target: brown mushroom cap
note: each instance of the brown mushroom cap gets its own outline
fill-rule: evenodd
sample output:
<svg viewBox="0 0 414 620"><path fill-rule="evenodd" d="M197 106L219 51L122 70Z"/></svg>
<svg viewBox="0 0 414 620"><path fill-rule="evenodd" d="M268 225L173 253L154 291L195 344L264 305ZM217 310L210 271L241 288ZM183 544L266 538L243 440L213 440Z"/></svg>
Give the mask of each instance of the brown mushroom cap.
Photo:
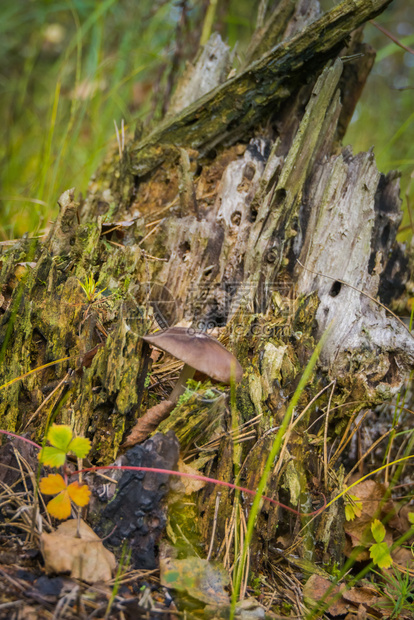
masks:
<svg viewBox="0 0 414 620"><path fill-rule="evenodd" d="M146 342L168 353L181 360L186 364L220 382L230 384L232 375L236 382L241 382L243 370L236 357L215 339L202 332L189 333L188 327L173 327L163 331L142 337Z"/></svg>

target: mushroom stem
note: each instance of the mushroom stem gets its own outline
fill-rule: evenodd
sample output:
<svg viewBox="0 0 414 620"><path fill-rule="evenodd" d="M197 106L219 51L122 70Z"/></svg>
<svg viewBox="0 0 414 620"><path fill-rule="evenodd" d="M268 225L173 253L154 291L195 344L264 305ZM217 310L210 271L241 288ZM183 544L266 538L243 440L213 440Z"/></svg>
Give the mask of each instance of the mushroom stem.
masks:
<svg viewBox="0 0 414 620"><path fill-rule="evenodd" d="M176 403L181 395L185 392L187 380L192 379L195 373L195 369L188 364L184 364L176 384L172 392L169 397L169 400L174 403Z"/></svg>

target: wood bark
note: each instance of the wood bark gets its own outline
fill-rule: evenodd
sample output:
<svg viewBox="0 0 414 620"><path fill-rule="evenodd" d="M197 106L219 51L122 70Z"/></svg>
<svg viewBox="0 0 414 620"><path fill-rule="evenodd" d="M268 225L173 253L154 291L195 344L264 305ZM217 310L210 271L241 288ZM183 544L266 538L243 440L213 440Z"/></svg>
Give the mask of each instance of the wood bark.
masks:
<svg viewBox="0 0 414 620"><path fill-rule="evenodd" d="M355 155L340 142L373 62L373 51L363 44L359 27L385 9L390 0L346 0L321 17L315 2L282 3L255 35L241 71L222 82L229 52L224 45L214 47L218 69L206 95L201 74L212 57L201 54L174 100L174 112L145 136L129 136L121 159L114 147L91 181L85 198L77 198L73 188L59 198L60 212L45 241L25 239L1 249L1 384L20 378L1 392L0 413L1 427L16 431L29 430L40 440L51 419L69 424L92 439L95 463L114 461L128 430L148 407L146 380L150 367L149 350L140 337L153 327L180 323L218 332L222 341L237 354L246 372L236 395L239 428L250 428L249 440L242 444L231 438L230 412L223 395L207 386L186 399L159 428L176 430L183 453L194 458L208 475L232 481L236 466L244 486L256 486L278 424L318 338L328 325L332 325L321 358L321 365L300 402L303 408L330 379L337 380L332 405L342 405L332 424L333 436L344 428L351 412L383 401L397 392L414 364L414 340L396 318L375 302L401 217L397 174L380 175L372 152ZM305 435L300 430L273 474L267 492L294 505L306 505L321 464L310 456ZM271 541L287 527L277 512L265 505L258 526L261 540ZM200 495L200 519L210 528L217 492L208 487ZM79 283L92 274L103 294L87 301ZM222 492L222 521L232 513L232 494ZM325 532L317 534L327 550L341 542ZM168 397L168 378L162 381L162 396ZM194 102L183 108L190 90ZM23 274L16 275L17 264L24 263Z"/></svg>

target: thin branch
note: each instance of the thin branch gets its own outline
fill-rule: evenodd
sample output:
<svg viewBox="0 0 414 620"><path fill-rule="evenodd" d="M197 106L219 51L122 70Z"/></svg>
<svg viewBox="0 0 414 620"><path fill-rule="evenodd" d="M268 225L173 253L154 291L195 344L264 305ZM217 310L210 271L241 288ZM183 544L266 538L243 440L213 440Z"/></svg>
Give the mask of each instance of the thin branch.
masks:
<svg viewBox="0 0 414 620"><path fill-rule="evenodd" d="M394 35L379 24L376 22L372 20L369 22L384 34L398 46L409 53L414 55L414 50L400 42Z"/></svg>

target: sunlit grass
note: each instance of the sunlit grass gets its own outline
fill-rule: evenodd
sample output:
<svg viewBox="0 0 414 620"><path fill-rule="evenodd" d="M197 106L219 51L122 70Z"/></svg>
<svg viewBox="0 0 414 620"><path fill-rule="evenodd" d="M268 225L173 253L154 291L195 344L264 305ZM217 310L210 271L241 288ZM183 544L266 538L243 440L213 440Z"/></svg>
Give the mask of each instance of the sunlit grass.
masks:
<svg viewBox="0 0 414 620"><path fill-rule="evenodd" d="M5 37L0 45L3 70L0 80L0 108L3 120L0 141L1 170L0 211L1 215L0 238L15 238L28 231L32 234L48 225L48 220L56 216L56 200L62 192L75 185L77 190L85 192L89 178L97 167L114 135L114 119L120 124L122 118L133 130L133 120L147 115L152 103L151 82L157 69L164 60L163 53L173 36L175 25L170 2L160 3L157 11L149 1L140 2L138 9L114 0L99 3L77 0L64 3L40 1L28 3L28 11L16 10L18 4L8 0L3 5L0 32L13 32L14 36Z"/></svg>
<svg viewBox="0 0 414 620"><path fill-rule="evenodd" d="M24 12L18 3L7 0L2 3L2 19L0 25L0 53L2 64L0 79L0 108L3 120L0 131L0 154L2 166L0 172L0 238L15 238L28 231L32 234L46 227L57 211L57 199L62 192L75 185L77 190L85 193L89 179L101 161L114 135L113 120L120 126L122 118L131 133L137 119L144 119L154 111L154 90L159 87L173 49L178 7L171 0L143 1L132 6L127 0L108 0L98 3L91 0L46 1L26 2ZM355 152L374 146L379 169L385 172L395 167L402 171L402 191L407 187L410 174L414 167L414 119L412 111L412 90L395 90L395 79L409 86L407 54L368 23L365 36L379 50L375 67L357 108L357 113L344 141L352 144ZM254 24L255 8L243 1L231 3L226 15L220 17L225 28L223 35L231 45L248 39ZM405 2L385 12L377 19L407 45L412 45L414 34L400 36L397 28L407 20ZM401 234L403 239L411 236L409 231ZM196 11L196 2L190 12ZM409 223L406 215L404 225Z"/></svg>
<svg viewBox="0 0 414 620"><path fill-rule="evenodd" d="M405 230L397 237L402 241L409 240L412 236L405 192L409 189L408 196L411 207L414 202L414 184L409 188L410 177L414 169L414 116L412 103L414 83L413 76L414 56L403 50L369 23L365 27L365 39L378 51L374 67L356 109L356 113L343 142L352 145L354 153L366 151L373 146L379 172L386 173L397 168L401 174L401 196L403 200L404 218L401 226ZM390 8L376 20L400 41L407 46L413 45L414 34L409 18L409 3L403 2ZM408 36L401 36L400 32L405 31L408 27L413 33Z"/></svg>

